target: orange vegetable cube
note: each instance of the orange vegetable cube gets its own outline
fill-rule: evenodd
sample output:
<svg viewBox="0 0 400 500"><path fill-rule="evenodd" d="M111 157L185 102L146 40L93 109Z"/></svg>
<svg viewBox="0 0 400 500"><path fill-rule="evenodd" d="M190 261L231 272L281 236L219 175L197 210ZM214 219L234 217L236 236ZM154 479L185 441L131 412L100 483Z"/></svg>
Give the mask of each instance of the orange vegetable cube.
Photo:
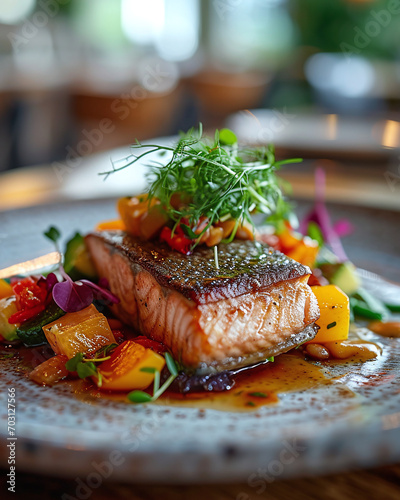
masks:
<svg viewBox="0 0 400 500"><path fill-rule="evenodd" d="M252 225L248 222L247 221L243 221L243 222L238 228L235 236L237 239L246 240L254 240L254 233Z"/></svg>
<svg viewBox="0 0 400 500"><path fill-rule="evenodd" d="M66 314L57 320L43 327L44 333L47 339L55 353L65 355L69 359L73 357L79 352L86 353L95 351L103 346L115 343L115 339L105 316L98 311L93 304L80 311Z"/></svg>
<svg viewBox="0 0 400 500"><path fill-rule="evenodd" d="M102 376L102 389L122 391L128 391L136 389L145 389L154 381L154 373L150 373L142 370L142 368L153 368L160 372L166 363L164 357L147 348L128 339L115 349L110 359L102 363L98 370ZM93 381L98 382L97 377Z"/></svg>
<svg viewBox="0 0 400 500"><path fill-rule="evenodd" d="M233 230L235 226L236 222L237 221L233 219L229 219L227 220L222 222L220 221L215 224L217 228L218 227L222 227L223 231L223 238L225 238L229 237Z"/></svg>
<svg viewBox="0 0 400 500"><path fill-rule="evenodd" d="M297 245L287 252L287 256L300 263L307 266L312 267L314 263L318 253L319 247L317 242L307 237L306 236L303 240L299 241Z"/></svg>
<svg viewBox="0 0 400 500"><path fill-rule="evenodd" d="M12 288L11 285L4 280L2 279L0 279L0 299L9 297L13 295L14 293Z"/></svg>
<svg viewBox="0 0 400 500"><path fill-rule="evenodd" d="M65 365L68 360L67 356L61 355L57 355L40 364L29 374L29 378L35 382L41 385L46 385L51 386L68 376L69 373Z"/></svg>
<svg viewBox="0 0 400 500"><path fill-rule="evenodd" d="M159 204L155 204L148 209L141 217L140 222L140 236L146 240L153 238L166 224L168 220L168 217Z"/></svg>
<svg viewBox="0 0 400 500"><path fill-rule="evenodd" d="M152 238L166 223L168 219L167 215L163 212L160 206L160 202L154 197L149 204L147 193L136 197L126 197L118 200L117 208L127 232L133 235L148 239Z"/></svg>
<svg viewBox="0 0 400 500"><path fill-rule="evenodd" d="M328 285L324 286L310 286L317 299L320 310L320 318L315 322L320 328L315 338L309 342L323 344L334 341L345 340L348 338L350 319L350 312L349 299L346 294L335 285Z"/></svg>
<svg viewBox="0 0 400 500"><path fill-rule="evenodd" d="M294 232L288 229L286 229L277 235L279 238L281 246L283 250L281 250L285 253L294 248L298 245L300 240Z"/></svg>

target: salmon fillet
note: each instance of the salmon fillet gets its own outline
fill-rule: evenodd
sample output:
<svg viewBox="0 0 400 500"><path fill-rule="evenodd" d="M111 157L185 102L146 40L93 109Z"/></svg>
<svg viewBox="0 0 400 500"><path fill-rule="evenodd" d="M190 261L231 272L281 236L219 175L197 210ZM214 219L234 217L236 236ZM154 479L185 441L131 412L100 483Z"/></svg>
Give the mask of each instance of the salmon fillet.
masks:
<svg viewBox="0 0 400 500"><path fill-rule="evenodd" d="M108 281L112 292L120 298L120 303L112 306L113 312L123 321L150 338L166 345L174 356L189 373L211 373L251 365L283 352L315 336L316 330L314 323L319 317L319 310L316 298L307 283L310 272L308 268L263 244L250 241L238 241L218 246L219 270L215 266L213 249L198 247L190 257L179 254L162 243L145 242L121 232L102 232L90 234L86 238L87 245L100 277L105 277Z"/></svg>

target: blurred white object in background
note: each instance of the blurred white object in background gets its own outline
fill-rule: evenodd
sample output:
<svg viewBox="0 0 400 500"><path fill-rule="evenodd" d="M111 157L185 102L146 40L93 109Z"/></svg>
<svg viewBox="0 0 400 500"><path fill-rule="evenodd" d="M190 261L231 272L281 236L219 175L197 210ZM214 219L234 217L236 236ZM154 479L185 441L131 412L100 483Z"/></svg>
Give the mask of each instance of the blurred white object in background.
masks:
<svg viewBox="0 0 400 500"><path fill-rule="evenodd" d="M36 4L36 0L1 0L0 5L0 23L9 24L16 24L31 14Z"/></svg>
<svg viewBox="0 0 400 500"><path fill-rule="evenodd" d="M371 93L375 83L375 74L374 69L370 61L365 58L358 56L347 57L342 54L335 54L319 53L310 57L307 61L305 67L305 73L310 83L316 88L320 90L338 94L347 97L362 97Z"/></svg>
<svg viewBox="0 0 400 500"><path fill-rule="evenodd" d="M183 61L192 57L198 48L200 32L200 15L199 0L122 0L121 11L122 30L129 40L141 46L154 46L159 56L168 61Z"/></svg>

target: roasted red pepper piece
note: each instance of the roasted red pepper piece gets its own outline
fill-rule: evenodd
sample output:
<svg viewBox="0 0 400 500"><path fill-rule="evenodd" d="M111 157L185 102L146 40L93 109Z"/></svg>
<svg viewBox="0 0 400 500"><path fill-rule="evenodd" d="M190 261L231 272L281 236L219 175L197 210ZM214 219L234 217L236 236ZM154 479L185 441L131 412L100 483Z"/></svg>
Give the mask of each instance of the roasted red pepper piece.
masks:
<svg viewBox="0 0 400 500"><path fill-rule="evenodd" d="M40 304L38 305L29 309L24 309L13 314L9 317L8 321L11 325L12 324L22 323L32 318L37 315L45 309L45 305L44 304Z"/></svg>
<svg viewBox="0 0 400 500"><path fill-rule="evenodd" d="M51 295L48 291L46 281L44 280L38 280L31 277L20 279L12 281L12 288L15 295L18 312L10 316L8 323L13 324L22 323L34 317L44 310L50 299L51 301Z"/></svg>
<svg viewBox="0 0 400 500"><path fill-rule="evenodd" d="M25 278L14 283L13 283L12 287L17 299L17 305L20 310L31 309L36 307L45 303L48 294L46 284L44 283L39 283L35 280L30 277L29 278Z"/></svg>
<svg viewBox="0 0 400 500"><path fill-rule="evenodd" d="M125 340L124 334L123 334L121 330L117 329L112 329L112 332L117 343L120 344Z"/></svg>
<svg viewBox="0 0 400 500"><path fill-rule="evenodd" d="M162 230L160 236L160 240L166 242L172 249L180 252L185 255L191 255L191 248L194 242L194 241L186 237L182 229L178 225L172 237L172 231L169 227L165 226Z"/></svg>
<svg viewBox="0 0 400 500"><path fill-rule="evenodd" d="M146 348L152 349L154 351L160 354L162 354L167 351L167 349L163 344L148 338L149 337L143 336L139 336L132 339L134 342L139 344Z"/></svg>

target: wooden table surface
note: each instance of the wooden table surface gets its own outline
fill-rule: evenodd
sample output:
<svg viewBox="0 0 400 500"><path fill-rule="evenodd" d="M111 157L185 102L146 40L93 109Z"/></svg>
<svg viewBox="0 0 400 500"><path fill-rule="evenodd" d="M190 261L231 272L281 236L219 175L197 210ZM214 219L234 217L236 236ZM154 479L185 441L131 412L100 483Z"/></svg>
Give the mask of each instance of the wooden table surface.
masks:
<svg viewBox="0 0 400 500"><path fill-rule="evenodd" d="M399 500L400 496L400 465L394 465L368 470L361 470L348 473L319 477L287 480L271 482L263 493L245 484L201 485L136 485L110 482L104 483L97 489L84 495L77 489L77 483L73 479L69 480L33 475L22 473L17 473L17 486L15 494L10 494L6 496L5 471L1 473L1 498L13 498L17 500L52 500L56 499L67 500L83 499L100 500L248 500L262 499L279 500L285 499L302 500L356 500L360 499Z"/></svg>

